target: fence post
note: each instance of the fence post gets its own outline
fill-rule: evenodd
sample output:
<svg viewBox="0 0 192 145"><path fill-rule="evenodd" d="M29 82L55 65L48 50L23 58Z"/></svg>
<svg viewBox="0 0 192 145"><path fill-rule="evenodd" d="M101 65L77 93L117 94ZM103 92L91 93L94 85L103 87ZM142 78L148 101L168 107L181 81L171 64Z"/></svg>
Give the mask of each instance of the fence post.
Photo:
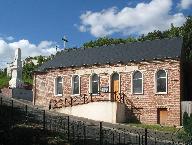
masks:
<svg viewBox="0 0 192 145"><path fill-rule="evenodd" d="M126 143L125 134L125 128L124 131L124 145Z"/></svg>
<svg viewBox="0 0 192 145"><path fill-rule="evenodd" d="M138 132L139 136L139 145L141 144L141 137L139 133Z"/></svg>
<svg viewBox="0 0 192 145"><path fill-rule="evenodd" d="M71 108L73 105L73 98L71 96Z"/></svg>
<svg viewBox="0 0 192 145"><path fill-rule="evenodd" d="M2 107L2 103L3 105L2 100L2 96L0 99L0 108L1 106ZM0 115L2 112L2 108L1 108L0 109Z"/></svg>
<svg viewBox="0 0 192 145"><path fill-rule="evenodd" d="M66 106L67 98L65 98L65 108Z"/></svg>
<svg viewBox="0 0 192 145"><path fill-rule="evenodd" d="M26 114L25 113L26 121L27 123L28 119L28 106L26 104L25 108L25 112Z"/></svg>
<svg viewBox="0 0 192 145"><path fill-rule="evenodd" d="M72 131L73 135L72 133L73 141L75 141L75 124L73 120L72 125Z"/></svg>
<svg viewBox="0 0 192 145"><path fill-rule="evenodd" d="M84 141L84 145L85 145L86 141L86 126L84 122L83 124L83 131Z"/></svg>
<svg viewBox="0 0 192 145"><path fill-rule="evenodd" d="M0 103L2 107L3 101L1 96Z"/></svg>
<svg viewBox="0 0 192 145"><path fill-rule="evenodd" d="M84 97L83 100L84 98L84 103L85 105L85 95L86 97L85 93L83 97Z"/></svg>
<svg viewBox="0 0 192 145"><path fill-rule="evenodd" d="M91 102L93 102L92 93L90 93L91 98Z"/></svg>
<svg viewBox="0 0 192 145"><path fill-rule="evenodd" d="M114 93L115 97L114 98L114 102L118 101L117 100L116 96L117 98L117 92L115 91Z"/></svg>
<svg viewBox="0 0 192 145"><path fill-rule="evenodd" d="M114 131L112 134L112 144L114 145L115 144L114 141L115 140Z"/></svg>
<svg viewBox="0 0 192 145"><path fill-rule="evenodd" d="M147 145L147 135L148 131L147 133L147 128L145 128L145 145Z"/></svg>
<svg viewBox="0 0 192 145"><path fill-rule="evenodd" d="M13 100L11 100L11 122L13 122Z"/></svg>
<svg viewBox="0 0 192 145"><path fill-rule="evenodd" d="M45 130L45 110L43 110L43 130Z"/></svg>
<svg viewBox="0 0 192 145"><path fill-rule="evenodd" d="M104 144L103 143L103 135L102 126L102 122L100 122L100 145Z"/></svg>
<svg viewBox="0 0 192 145"><path fill-rule="evenodd" d="M156 134L156 130L155 132L155 145L157 144L157 140L156 142L157 139Z"/></svg>
<svg viewBox="0 0 192 145"><path fill-rule="evenodd" d="M11 108L13 112L13 100L11 100Z"/></svg>
<svg viewBox="0 0 192 145"><path fill-rule="evenodd" d="M119 145L121 142L121 134L119 132Z"/></svg>
<svg viewBox="0 0 192 145"><path fill-rule="evenodd" d="M68 142L70 139L70 127L69 116L67 116L67 128L68 132L67 130L68 136Z"/></svg>
<svg viewBox="0 0 192 145"><path fill-rule="evenodd" d="M125 103L125 94L123 92L123 103Z"/></svg>

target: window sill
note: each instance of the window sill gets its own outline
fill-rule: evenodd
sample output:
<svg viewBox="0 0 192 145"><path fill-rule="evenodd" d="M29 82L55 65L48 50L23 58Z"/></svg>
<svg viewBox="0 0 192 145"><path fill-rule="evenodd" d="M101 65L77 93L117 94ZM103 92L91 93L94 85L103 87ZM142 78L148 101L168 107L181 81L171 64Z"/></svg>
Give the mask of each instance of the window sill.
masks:
<svg viewBox="0 0 192 145"><path fill-rule="evenodd" d="M60 97L64 95L61 94L56 94L53 96Z"/></svg>
<svg viewBox="0 0 192 145"><path fill-rule="evenodd" d="M132 93L132 95L144 95L143 91L142 93Z"/></svg>
<svg viewBox="0 0 192 145"><path fill-rule="evenodd" d="M99 96L101 94L92 94L92 96Z"/></svg>
<svg viewBox="0 0 192 145"><path fill-rule="evenodd" d="M71 97L80 96L80 94L72 94Z"/></svg>
<svg viewBox="0 0 192 145"><path fill-rule="evenodd" d="M154 94L159 95L167 95L169 93L165 92L157 92Z"/></svg>

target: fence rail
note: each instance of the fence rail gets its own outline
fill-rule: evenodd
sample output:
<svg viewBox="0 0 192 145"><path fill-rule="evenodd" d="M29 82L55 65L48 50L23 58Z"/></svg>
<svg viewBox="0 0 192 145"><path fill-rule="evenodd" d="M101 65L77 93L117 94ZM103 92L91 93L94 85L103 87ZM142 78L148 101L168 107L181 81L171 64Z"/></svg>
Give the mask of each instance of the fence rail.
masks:
<svg viewBox="0 0 192 145"><path fill-rule="evenodd" d="M104 126L103 122L87 122L80 120L76 119L72 117L57 113L49 111L42 110L37 108L33 106L28 105L9 99L4 98L0 97L0 116L5 117L9 117L9 125L13 125L17 123L26 123L33 124L37 125L44 130L53 131L63 133L68 141L80 145L178 145L183 143L177 141L172 138L167 138L166 134L162 137L156 132L145 129L122 128L118 128L108 127Z"/></svg>

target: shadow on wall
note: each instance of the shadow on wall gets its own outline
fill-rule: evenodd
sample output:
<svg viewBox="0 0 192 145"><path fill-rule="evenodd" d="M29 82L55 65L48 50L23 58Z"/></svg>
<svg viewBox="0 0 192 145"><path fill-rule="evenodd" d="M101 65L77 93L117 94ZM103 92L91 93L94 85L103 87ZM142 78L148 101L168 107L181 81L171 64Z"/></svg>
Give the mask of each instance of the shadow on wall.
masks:
<svg viewBox="0 0 192 145"><path fill-rule="evenodd" d="M137 123L137 124L141 123L140 120L140 112L138 112L137 110L131 109L127 107L126 106L125 113L127 117L126 118L126 123ZM135 112L136 110L137 112Z"/></svg>
<svg viewBox="0 0 192 145"><path fill-rule="evenodd" d="M136 107L132 101L128 99L128 96L123 93L120 95L123 95L123 98L122 96L120 97L124 99L123 103L124 102L126 106L125 111L126 119L127 123L141 123L140 119L141 111L143 108L140 108Z"/></svg>

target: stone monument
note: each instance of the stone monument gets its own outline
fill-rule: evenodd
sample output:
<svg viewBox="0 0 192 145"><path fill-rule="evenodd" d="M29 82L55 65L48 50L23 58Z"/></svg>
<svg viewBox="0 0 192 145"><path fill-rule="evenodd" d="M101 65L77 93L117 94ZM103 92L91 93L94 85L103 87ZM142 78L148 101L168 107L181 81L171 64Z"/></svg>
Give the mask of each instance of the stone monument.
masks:
<svg viewBox="0 0 192 145"><path fill-rule="evenodd" d="M9 82L9 88L22 88L23 83L22 80L22 68L21 53L21 49L19 48L17 48L15 52L15 55L13 63L10 65L11 75L11 80Z"/></svg>

